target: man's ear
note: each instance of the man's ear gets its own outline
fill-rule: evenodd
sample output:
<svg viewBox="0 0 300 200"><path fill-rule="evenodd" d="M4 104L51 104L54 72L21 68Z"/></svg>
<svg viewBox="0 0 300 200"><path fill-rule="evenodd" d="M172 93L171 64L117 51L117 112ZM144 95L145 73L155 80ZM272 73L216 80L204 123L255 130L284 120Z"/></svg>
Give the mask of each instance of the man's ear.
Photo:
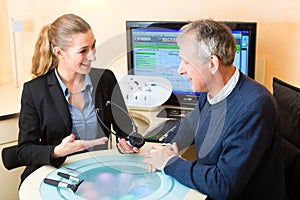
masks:
<svg viewBox="0 0 300 200"><path fill-rule="evenodd" d="M218 70L220 63L219 58L215 55L211 55L210 58L210 70L212 75L215 75Z"/></svg>

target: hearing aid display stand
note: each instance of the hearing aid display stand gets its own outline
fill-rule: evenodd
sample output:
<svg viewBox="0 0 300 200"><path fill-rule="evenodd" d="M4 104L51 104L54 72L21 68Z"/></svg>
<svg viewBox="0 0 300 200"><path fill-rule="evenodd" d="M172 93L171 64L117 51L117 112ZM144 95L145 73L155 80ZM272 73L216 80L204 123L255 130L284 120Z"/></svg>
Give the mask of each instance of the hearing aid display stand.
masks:
<svg viewBox="0 0 300 200"><path fill-rule="evenodd" d="M106 197L104 193L105 191L107 196L110 191L115 195L113 199L205 199L206 196L194 190L188 188L184 186L171 177L160 172L152 173L147 171L146 167L142 162L143 157L147 149L153 145L148 143L142 148L140 153L136 154L120 154L117 149L104 150L104 151L89 152L68 157L66 161L62 167L57 169L50 166L44 166L38 169L26 178L20 187L19 194L20 200L31 199L42 199L46 200L55 199L85 199L81 196L95 195L100 194L101 197ZM67 188L57 187L43 183L44 178L49 178L62 181L65 181L65 179L57 175L57 172L71 173L71 169L75 171L77 177L84 180L75 193ZM96 187L96 192L92 189Z"/></svg>
<svg viewBox="0 0 300 200"><path fill-rule="evenodd" d="M166 79L166 78L151 76L124 75L119 81L120 88L124 98L126 104L129 109L142 110L152 111L156 110L168 100L171 95L172 91L172 86L169 80Z"/></svg>

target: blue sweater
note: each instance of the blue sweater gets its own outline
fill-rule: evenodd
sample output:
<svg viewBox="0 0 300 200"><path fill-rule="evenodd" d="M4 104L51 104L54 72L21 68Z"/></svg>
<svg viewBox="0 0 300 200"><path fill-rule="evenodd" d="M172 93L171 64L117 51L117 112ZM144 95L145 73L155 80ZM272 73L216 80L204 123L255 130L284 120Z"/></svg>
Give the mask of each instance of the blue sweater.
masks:
<svg viewBox="0 0 300 200"><path fill-rule="evenodd" d="M277 107L272 95L262 86L241 73L239 80L236 86L231 93L225 100L213 105L209 104L207 100L207 93L201 94L197 105L190 115L186 117L174 131L165 141L170 142L176 141L180 150L185 148L194 143L196 148L197 160L192 162L178 157L174 157L169 161L164 169L165 173L173 177L183 184L189 187L197 190L213 199L286 199L283 166L283 161L281 155L280 139L278 115Z"/></svg>

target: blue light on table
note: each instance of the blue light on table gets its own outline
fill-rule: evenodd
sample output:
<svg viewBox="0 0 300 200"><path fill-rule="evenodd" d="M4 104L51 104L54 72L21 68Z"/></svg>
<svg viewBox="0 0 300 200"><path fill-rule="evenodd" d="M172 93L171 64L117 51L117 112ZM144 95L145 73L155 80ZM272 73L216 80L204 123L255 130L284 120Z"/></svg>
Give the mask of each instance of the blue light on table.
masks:
<svg viewBox="0 0 300 200"><path fill-rule="evenodd" d="M143 158L142 156L127 155L121 155L119 156L104 156L85 159L66 165L67 168L60 168L50 173L47 177L58 180L65 181L58 176L56 172L61 171L68 173L65 169L70 168L76 170L80 179L84 179L83 183L81 184L75 194L69 189L51 186L44 183L41 183L40 191L42 198L46 200L59 199L76 199L81 200L85 199L92 200L100 199L111 200L116 199L120 200L147 199L183 199L190 189L182 185L170 176L165 175L160 172L152 173L147 171L145 164L142 162Z"/></svg>

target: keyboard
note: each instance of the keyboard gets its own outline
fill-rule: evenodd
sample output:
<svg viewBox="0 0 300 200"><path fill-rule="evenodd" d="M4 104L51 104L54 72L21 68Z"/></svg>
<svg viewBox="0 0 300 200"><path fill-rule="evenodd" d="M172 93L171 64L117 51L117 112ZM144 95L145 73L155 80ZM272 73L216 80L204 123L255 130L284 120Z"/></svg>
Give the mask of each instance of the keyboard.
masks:
<svg viewBox="0 0 300 200"><path fill-rule="evenodd" d="M144 136L146 142L163 142L163 141L168 135L168 133L172 131L180 121L179 119L169 119L167 120L162 122L156 125L155 127L151 128L151 130L147 131L145 135Z"/></svg>

